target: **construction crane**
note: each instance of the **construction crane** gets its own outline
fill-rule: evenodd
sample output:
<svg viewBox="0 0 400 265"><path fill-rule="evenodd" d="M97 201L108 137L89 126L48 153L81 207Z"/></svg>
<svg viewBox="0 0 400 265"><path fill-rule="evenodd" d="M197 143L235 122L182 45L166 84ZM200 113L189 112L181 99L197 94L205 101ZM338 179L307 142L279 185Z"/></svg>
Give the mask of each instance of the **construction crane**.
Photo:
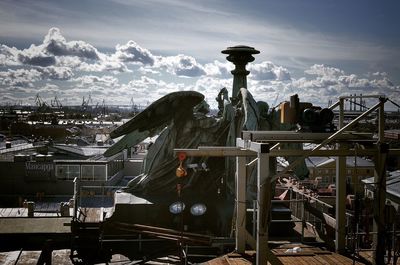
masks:
<svg viewBox="0 0 400 265"><path fill-rule="evenodd" d="M105 99L103 99L102 104L102 109L101 107L102 111L102 115L105 116L107 112L105 101Z"/></svg>
<svg viewBox="0 0 400 265"><path fill-rule="evenodd" d="M138 106L134 103L133 98L134 97L132 97L130 102L131 106L132 113L135 115L139 112Z"/></svg>
<svg viewBox="0 0 400 265"><path fill-rule="evenodd" d="M36 94L35 103L37 107L41 107L47 105L45 101L40 97L39 93Z"/></svg>
<svg viewBox="0 0 400 265"><path fill-rule="evenodd" d="M37 107L39 112L44 112L48 110L49 108L48 104L40 97L39 93L36 94L35 103Z"/></svg>
<svg viewBox="0 0 400 265"><path fill-rule="evenodd" d="M59 100L57 96L57 94L52 101L51 99L51 107L55 108L60 109L62 108L62 104Z"/></svg>
<svg viewBox="0 0 400 265"><path fill-rule="evenodd" d="M93 103L92 102L91 94L90 93L88 97L86 101L85 99L85 96L83 96L82 101L82 105L81 103L82 110L86 111L88 109L89 103Z"/></svg>

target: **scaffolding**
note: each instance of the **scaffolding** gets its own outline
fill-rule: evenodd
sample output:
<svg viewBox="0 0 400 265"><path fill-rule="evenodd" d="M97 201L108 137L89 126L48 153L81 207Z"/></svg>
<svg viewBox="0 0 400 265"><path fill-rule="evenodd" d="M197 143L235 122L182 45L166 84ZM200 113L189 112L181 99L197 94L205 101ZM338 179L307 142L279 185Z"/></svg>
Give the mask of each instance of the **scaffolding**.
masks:
<svg viewBox="0 0 400 265"><path fill-rule="evenodd" d="M242 131L242 138L237 138L235 147L200 147L196 149L174 149L177 154L184 153L188 156L236 156L236 206L235 227L236 249L237 253L245 253L246 244L256 250L256 264L265 264L267 260L273 264L282 264L268 248L268 228L270 221L270 214L273 185L277 179L299 164L305 158L311 156L337 156L336 173L336 206L334 228L335 238L334 242L335 250L340 253L345 252L346 248L346 156L351 156L355 154L374 157L375 164L374 181L376 188L374 195L374 244L375 248L374 257L374 264L384 264L384 242L386 235L385 227L386 179L386 158L388 154L400 154L400 150L389 150L388 146L384 141L384 104L388 99L381 95L364 96L364 98L378 99L378 103L355 118L348 124L344 126L344 104L345 100L352 97L340 97L339 101L330 106L331 110L339 106L339 118L338 131L331 133L316 133L285 131ZM246 179L247 157L256 157L257 169L257 222L255 237L246 230ZM378 111L378 136L375 140L371 135L349 131L351 127L374 111ZM277 174L272 173L269 166L273 158L295 156L299 158ZM281 143L313 143L317 145L311 150L300 150L282 149ZM360 149L351 146L356 143L362 144L368 141L373 147ZM334 149L322 149L329 144L334 144ZM322 215L326 223L329 219Z"/></svg>

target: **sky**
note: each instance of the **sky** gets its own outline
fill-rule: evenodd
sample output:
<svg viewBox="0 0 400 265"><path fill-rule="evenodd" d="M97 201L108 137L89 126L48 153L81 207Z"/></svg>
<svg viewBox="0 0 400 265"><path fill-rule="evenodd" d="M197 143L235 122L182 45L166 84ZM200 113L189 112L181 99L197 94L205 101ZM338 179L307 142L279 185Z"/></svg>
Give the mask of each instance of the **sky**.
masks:
<svg viewBox="0 0 400 265"><path fill-rule="evenodd" d="M104 101L107 105L146 105L170 92L185 90L195 90L205 95L207 102L215 109L217 105L215 99L220 89L225 86L231 92L233 66L220 51L226 48L237 45L248 45L260 51L255 57L255 61L248 64L248 89L256 100L266 101L270 106L275 106L296 93L300 99L324 107L331 101L335 102L339 96L354 94L384 94L394 101L400 104L400 17L398 13L400 2L395 0L376 1L362 0L265 0L261 1L223 0L96 0L64 1L36 0L0 0L0 105L18 104L35 105L36 94L49 103L55 96L65 105L81 105L83 97L91 97L93 106Z"/></svg>

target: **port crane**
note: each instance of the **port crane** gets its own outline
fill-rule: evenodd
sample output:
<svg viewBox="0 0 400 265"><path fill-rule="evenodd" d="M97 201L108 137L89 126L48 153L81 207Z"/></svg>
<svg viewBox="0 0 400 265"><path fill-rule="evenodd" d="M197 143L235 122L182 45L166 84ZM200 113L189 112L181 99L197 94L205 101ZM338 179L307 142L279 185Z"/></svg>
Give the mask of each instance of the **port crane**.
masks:
<svg viewBox="0 0 400 265"><path fill-rule="evenodd" d="M57 94L52 101L51 99L51 107L55 108L60 109L62 108L62 104L59 100L57 96Z"/></svg>
<svg viewBox="0 0 400 265"><path fill-rule="evenodd" d="M92 103L93 101L91 97L91 95L90 93L86 101L85 96L83 96L82 101L82 105L81 103L82 110L86 111L88 109L89 103Z"/></svg>

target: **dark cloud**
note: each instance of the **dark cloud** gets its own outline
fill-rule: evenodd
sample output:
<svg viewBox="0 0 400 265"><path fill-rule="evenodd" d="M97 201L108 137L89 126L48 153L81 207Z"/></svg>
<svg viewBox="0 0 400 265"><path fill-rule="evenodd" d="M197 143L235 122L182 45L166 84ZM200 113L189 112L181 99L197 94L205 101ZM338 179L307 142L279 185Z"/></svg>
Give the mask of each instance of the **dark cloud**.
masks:
<svg viewBox="0 0 400 265"><path fill-rule="evenodd" d="M22 64L29 65L40 66L44 67L53 65L57 62L56 61L54 56L48 56L44 54L39 55L35 55L31 56L25 53L19 53L18 55L18 59Z"/></svg>
<svg viewBox="0 0 400 265"><path fill-rule="evenodd" d="M144 65L153 65L155 61L154 57L150 51L141 47L135 42L132 40L131 40L124 45L117 45L116 47L116 51L115 55L120 61L125 62L134 62L141 63Z"/></svg>
<svg viewBox="0 0 400 265"><path fill-rule="evenodd" d="M83 41L71 41L67 42L63 36L58 28L51 28L48 33L45 37L43 43L43 47L45 52L58 56L75 56L89 59L94 60L99 60L99 54L96 48L89 44Z"/></svg>

